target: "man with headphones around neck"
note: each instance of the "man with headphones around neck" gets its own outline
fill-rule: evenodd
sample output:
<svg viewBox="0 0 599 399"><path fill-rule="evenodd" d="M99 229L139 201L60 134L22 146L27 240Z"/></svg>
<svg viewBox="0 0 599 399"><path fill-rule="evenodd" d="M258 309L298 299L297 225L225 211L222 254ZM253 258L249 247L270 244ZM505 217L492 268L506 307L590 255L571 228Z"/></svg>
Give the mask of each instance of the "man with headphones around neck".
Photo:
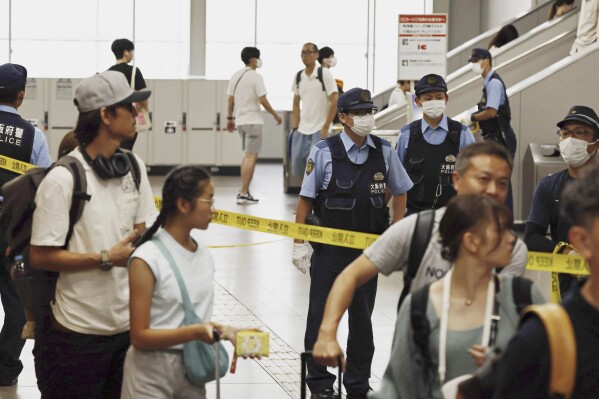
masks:
<svg viewBox="0 0 599 399"><path fill-rule="evenodd" d="M125 150L119 149L121 142L134 137L136 111L132 104L146 101L151 91L133 91L122 73L108 70L81 81L75 91L75 104L80 112L74 134L81 145L68 154L81 162L85 171L89 199L79 220L75 223L72 236L66 246L64 245L69 226L69 213L74 183L72 173L64 167L56 167L50 170L40 185L36 194L31 239L30 260L33 267L60 273L57 281L55 299L51 304L52 324L41 340L36 340L34 350L36 374L42 398L120 398L124 358L129 345L129 291L126 265L128 257L134 250L132 242L145 227L145 221L156 213L151 189L143 161L136 156L140 176L139 189L130 169L134 166Z"/></svg>

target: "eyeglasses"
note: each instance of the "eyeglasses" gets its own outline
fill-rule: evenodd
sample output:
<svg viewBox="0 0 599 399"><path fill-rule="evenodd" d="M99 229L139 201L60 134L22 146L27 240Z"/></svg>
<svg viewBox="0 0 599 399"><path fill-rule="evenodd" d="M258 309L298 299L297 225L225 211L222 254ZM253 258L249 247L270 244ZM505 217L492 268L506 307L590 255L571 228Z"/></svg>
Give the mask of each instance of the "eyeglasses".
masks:
<svg viewBox="0 0 599 399"><path fill-rule="evenodd" d="M198 198L199 201L202 202L210 204L211 207L214 207L215 200L214 198L208 199L202 198Z"/></svg>
<svg viewBox="0 0 599 399"><path fill-rule="evenodd" d="M306 56L312 54L317 53L317 51L301 51L301 56Z"/></svg>
<svg viewBox="0 0 599 399"><path fill-rule="evenodd" d="M358 116L371 115L376 114L377 110L375 109L366 109L362 110L351 110L347 111L346 115L350 116Z"/></svg>
<svg viewBox="0 0 599 399"><path fill-rule="evenodd" d="M565 139L572 137L581 139L585 139L591 137L593 134L593 132L583 129L568 130L566 129L557 129L557 134L560 138Z"/></svg>

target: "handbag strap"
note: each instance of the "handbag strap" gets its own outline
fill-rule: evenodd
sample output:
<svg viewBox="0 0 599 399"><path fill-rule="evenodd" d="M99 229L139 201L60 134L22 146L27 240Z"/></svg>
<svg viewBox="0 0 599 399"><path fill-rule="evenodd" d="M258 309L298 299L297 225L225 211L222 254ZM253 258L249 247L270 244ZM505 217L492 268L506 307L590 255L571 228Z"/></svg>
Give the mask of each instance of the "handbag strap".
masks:
<svg viewBox="0 0 599 399"><path fill-rule="evenodd" d="M160 238L155 237L151 240L157 246L167 260L175 276L180 289L181 295L183 302L184 309L187 313L187 311L193 311L188 291L185 284L180 272L179 268L177 266L173 257Z"/></svg>
<svg viewBox="0 0 599 399"><path fill-rule="evenodd" d="M135 89L135 79L136 71L137 67L134 65L133 64L132 71L130 86L134 91Z"/></svg>

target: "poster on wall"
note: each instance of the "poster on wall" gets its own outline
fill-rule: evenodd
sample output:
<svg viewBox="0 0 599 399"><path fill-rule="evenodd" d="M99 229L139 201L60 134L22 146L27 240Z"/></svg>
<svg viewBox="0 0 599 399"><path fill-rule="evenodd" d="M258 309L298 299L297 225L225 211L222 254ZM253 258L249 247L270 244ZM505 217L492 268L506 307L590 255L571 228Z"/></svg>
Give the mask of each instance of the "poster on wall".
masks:
<svg viewBox="0 0 599 399"><path fill-rule="evenodd" d="M437 74L446 77L447 55L447 35L448 31L447 20L447 14L429 14L425 15L398 15L398 79L405 80L418 80L426 74Z"/></svg>

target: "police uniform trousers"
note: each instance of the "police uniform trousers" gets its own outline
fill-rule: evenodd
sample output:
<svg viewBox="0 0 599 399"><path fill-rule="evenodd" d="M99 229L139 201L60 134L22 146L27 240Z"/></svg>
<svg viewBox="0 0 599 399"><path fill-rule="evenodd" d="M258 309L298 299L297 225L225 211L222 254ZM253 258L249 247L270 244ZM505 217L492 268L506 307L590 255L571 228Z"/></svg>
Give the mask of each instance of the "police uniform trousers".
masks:
<svg viewBox="0 0 599 399"><path fill-rule="evenodd" d="M371 318L375 302L378 278L374 277L369 282L358 288L348 309L349 317L349 334L347 342L347 363L343 381L346 391L350 394L364 393L370 389L369 381L374 350L373 332ZM325 245L321 245L312 255L310 274L311 278L309 307L305 337L305 349L311 351L317 339L319 330L322 320L327 297L336 278L351 262L361 255L361 250ZM307 384L312 392L319 392L334 386L336 376L327 371L327 367L317 364L310 357L307 364L308 371Z"/></svg>

